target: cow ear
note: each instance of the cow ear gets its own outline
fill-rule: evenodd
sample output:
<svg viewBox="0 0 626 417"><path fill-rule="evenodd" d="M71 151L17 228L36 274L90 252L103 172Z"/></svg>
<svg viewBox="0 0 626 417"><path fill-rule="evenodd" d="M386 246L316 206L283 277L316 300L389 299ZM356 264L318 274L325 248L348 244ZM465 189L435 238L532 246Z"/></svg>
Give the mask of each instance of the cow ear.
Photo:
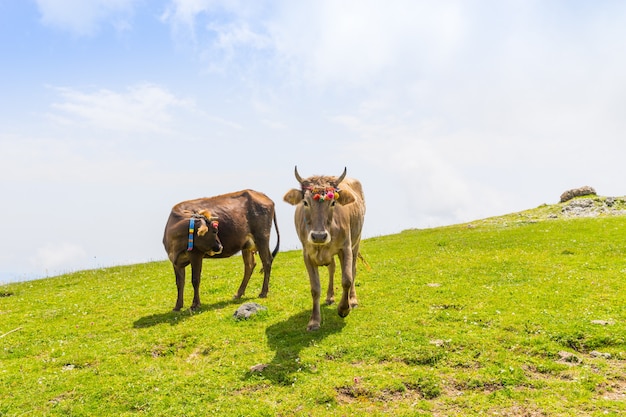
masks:
<svg viewBox="0 0 626 417"><path fill-rule="evenodd" d="M346 205L354 202L355 201L355 197L354 196L351 192L347 191L340 190L338 193L339 195L337 202L341 205Z"/></svg>
<svg viewBox="0 0 626 417"><path fill-rule="evenodd" d="M301 202L303 198L303 194L301 190L295 189L291 189L284 195L283 200L288 203L292 205L296 205L300 203Z"/></svg>
<svg viewBox="0 0 626 417"><path fill-rule="evenodd" d="M208 231L208 227L204 223L204 221L202 225L198 228L197 233L198 236L204 236Z"/></svg>

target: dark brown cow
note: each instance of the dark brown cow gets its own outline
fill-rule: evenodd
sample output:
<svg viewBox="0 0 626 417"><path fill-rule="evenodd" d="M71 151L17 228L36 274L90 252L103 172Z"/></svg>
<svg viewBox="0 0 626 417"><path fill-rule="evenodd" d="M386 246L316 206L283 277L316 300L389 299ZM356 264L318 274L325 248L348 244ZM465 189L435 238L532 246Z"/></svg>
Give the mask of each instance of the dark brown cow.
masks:
<svg viewBox="0 0 626 417"><path fill-rule="evenodd" d="M313 176L303 180L295 168L295 175L302 188L289 190L284 197L284 201L296 206L294 219L297 232L303 247L304 262L309 275L313 302L313 311L306 330L317 330L321 326L320 301L321 290L318 266L328 266L331 277L334 270L333 256L338 255L342 273L342 296L338 306L338 314L342 317L347 316L352 308L358 305L354 281L356 273L356 266L365 212L365 202L361 184L357 179L346 178L346 169L340 177L326 176ZM327 294L327 304L333 301L332 279Z"/></svg>
<svg viewBox="0 0 626 417"><path fill-rule="evenodd" d="M203 258L227 258L241 251L244 263L244 277L234 298L239 298L243 296L249 280L256 265L254 254L258 252L262 263L264 276L263 286L259 297L267 297L272 262L278 251L280 239L274 207L274 202L264 194L251 190L244 190L223 195L181 202L173 207L165 228L163 244L174 269L178 294L174 311L182 309L185 280L185 267L191 263L192 283L195 291L191 309L200 307L199 290ZM276 229L277 241L275 249L270 254L270 234L273 220ZM190 227L192 218L194 228Z"/></svg>

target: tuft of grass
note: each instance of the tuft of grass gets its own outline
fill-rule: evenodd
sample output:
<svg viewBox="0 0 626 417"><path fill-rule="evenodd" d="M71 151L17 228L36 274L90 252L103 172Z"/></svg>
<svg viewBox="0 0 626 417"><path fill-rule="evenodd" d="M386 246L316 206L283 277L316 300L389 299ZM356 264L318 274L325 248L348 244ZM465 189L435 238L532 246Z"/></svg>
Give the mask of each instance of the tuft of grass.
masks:
<svg viewBox="0 0 626 417"><path fill-rule="evenodd" d="M274 263L268 299L256 299L263 278L255 272L243 301L231 299L244 273L240 258L205 261L201 291L203 304L198 311L172 312L176 296L174 276L168 261L86 271L0 287L0 416L38 415L57 416L143 415L158 416L341 416L369 414L375 416L499 415L602 416L626 413L626 279L626 217L563 218L561 204L464 224L370 238L362 242L362 253L371 269L359 262L357 278L359 305L345 320L337 315L336 306L322 306L323 327L315 333L305 331L311 309L309 282L299 251L279 253ZM249 320L235 320L232 313L245 301L256 301L269 309ZM186 294L187 308L192 297L190 284Z"/></svg>

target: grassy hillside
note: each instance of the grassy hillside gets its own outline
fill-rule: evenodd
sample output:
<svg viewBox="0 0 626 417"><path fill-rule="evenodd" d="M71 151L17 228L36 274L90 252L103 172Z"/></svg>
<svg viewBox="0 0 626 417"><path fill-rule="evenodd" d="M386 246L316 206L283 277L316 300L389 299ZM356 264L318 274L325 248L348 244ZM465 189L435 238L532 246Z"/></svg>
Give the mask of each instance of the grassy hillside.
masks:
<svg viewBox="0 0 626 417"><path fill-rule="evenodd" d="M480 415L534 416L618 416L626 411L626 216L560 219L561 204L483 221L367 239L361 249L371 268L359 264L357 281L360 306L345 319L338 318L335 306L322 307L323 321L320 332L305 332L311 306L308 280L299 251L280 253L275 261L268 299L256 299L263 277L255 272L244 300L231 301L244 269L240 257L205 262L202 287L203 308L198 312L171 312L175 302L175 278L168 262L161 262L80 272L42 280L0 286L0 416L204 416L211 415L234 416L457 416ZM269 310L247 321L236 321L232 315L242 301L257 301ZM191 283L187 283L186 308L191 302Z"/></svg>

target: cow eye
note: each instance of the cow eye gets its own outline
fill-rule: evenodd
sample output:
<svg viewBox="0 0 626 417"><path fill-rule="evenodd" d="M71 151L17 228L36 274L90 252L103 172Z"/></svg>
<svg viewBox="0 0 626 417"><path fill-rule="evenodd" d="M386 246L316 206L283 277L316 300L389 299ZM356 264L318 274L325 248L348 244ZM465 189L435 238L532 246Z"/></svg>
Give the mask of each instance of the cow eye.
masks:
<svg viewBox="0 0 626 417"><path fill-rule="evenodd" d="M333 199L331 202L331 207L334 207L336 203L335 199L334 201Z"/></svg>
<svg viewBox="0 0 626 417"><path fill-rule="evenodd" d="M306 207L310 206L309 205L307 201L305 200L303 200L303 205Z"/></svg>

